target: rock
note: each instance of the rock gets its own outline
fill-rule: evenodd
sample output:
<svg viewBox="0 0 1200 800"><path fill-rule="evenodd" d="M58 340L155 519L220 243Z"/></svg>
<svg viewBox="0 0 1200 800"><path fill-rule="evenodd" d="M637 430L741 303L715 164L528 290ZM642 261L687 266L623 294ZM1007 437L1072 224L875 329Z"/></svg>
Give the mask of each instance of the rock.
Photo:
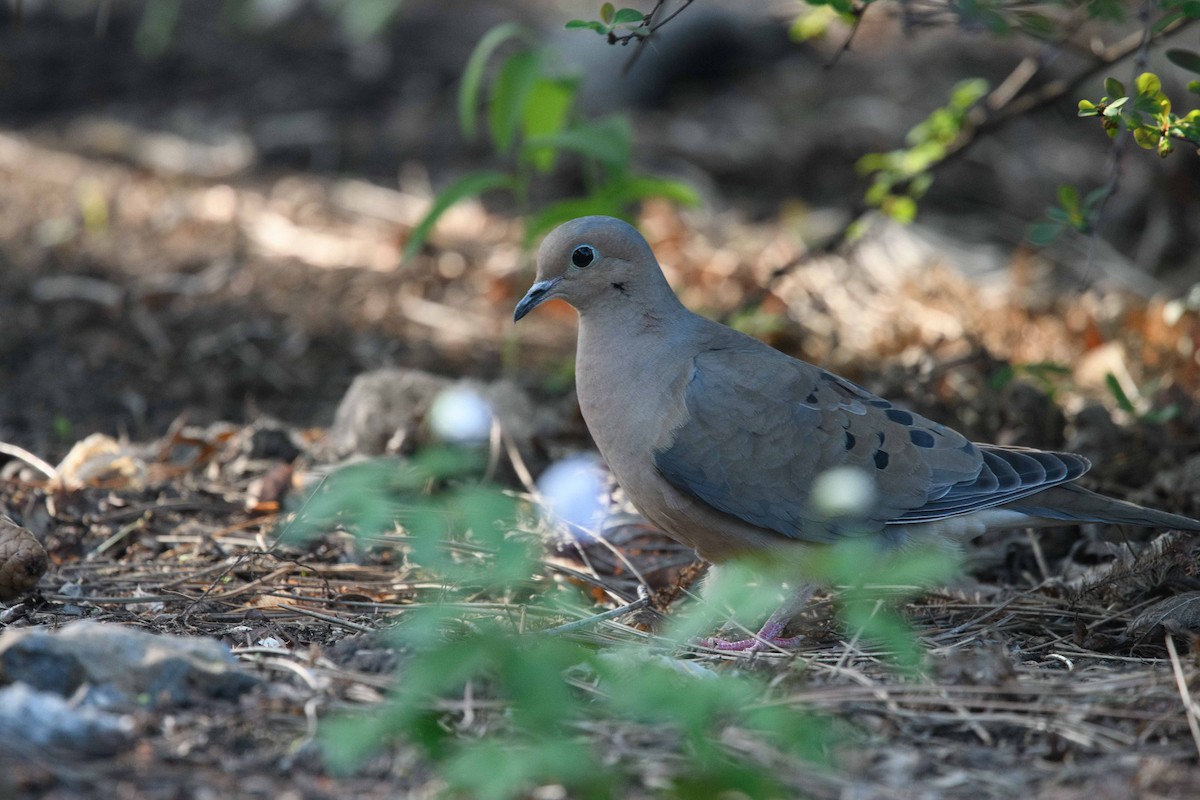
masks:
<svg viewBox="0 0 1200 800"><path fill-rule="evenodd" d="M122 626L85 620L69 624L55 633L44 628L8 629L0 638L0 683L24 682L35 689L70 696L85 684L99 689L108 702L123 702L131 705L145 697L156 707L185 705L197 697L234 698L258 681L252 676L240 670L228 647L212 638L156 635Z"/></svg>
<svg viewBox="0 0 1200 800"><path fill-rule="evenodd" d="M113 713L89 706L77 706L56 693L35 690L22 682L0 689L0 749L19 751L50 749L88 757L112 756L133 744L134 721L130 715Z"/></svg>
<svg viewBox="0 0 1200 800"><path fill-rule="evenodd" d="M437 397L452 388L463 388L476 393L486 402L501 425L522 451L527 451L535 434L543 434L557 423L555 415L537 414L528 395L514 383L504 380L488 383L472 380L456 381L416 369L402 368L385 368L361 374L353 382L339 405L327 441L328 457L341 458L351 455L379 455L391 453L410 453L429 439L425 418Z"/></svg>

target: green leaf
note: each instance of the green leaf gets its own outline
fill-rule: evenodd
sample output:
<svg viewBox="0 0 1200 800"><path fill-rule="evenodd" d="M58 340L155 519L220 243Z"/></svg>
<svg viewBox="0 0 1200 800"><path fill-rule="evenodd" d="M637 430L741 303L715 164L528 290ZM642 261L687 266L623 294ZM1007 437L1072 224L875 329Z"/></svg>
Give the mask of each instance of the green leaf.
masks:
<svg viewBox="0 0 1200 800"><path fill-rule="evenodd" d="M617 188L617 193L623 202L632 202L652 197L663 198L681 206L692 207L700 205L701 199L695 189L681 181L651 176L625 176Z"/></svg>
<svg viewBox="0 0 1200 800"><path fill-rule="evenodd" d="M612 22L615 25L631 23L642 23L645 19L645 14L638 9L630 8L623 8L615 12Z"/></svg>
<svg viewBox="0 0 1200 800"><path fill-rule="evenodd" d="M949 105L957 110L965 110L974 104L986 95L989 89L989 85L987 81L981 78L965 79L957 84L952 89Z"/></svg>
<svg viewBox="0 0 1200 800"><path fill-rule="evenodd" d="M501 153L507 153L510 149L519 124L524 114L524 109L541 67L541 54L532 50L521 50L508 57L504 62L493 86L488 115L491 136L496 150Z"/></svg>
<svg viewBox="0 0 1200 800"><path fill-rule="evenodd" d="M412 230L404 251L404 260L408 261L420 250L442 214L453 205L467 198L480 195L486 191L513 186L516 180L508 174L495 171L483 171L471 173L440 192L430 209L425 216Z"/></svg>
<svg viewBox="0 0 1200 800"><path fill-rule="evenodd" d="M1105 109L1104 116L1109 117L1113 117L1120 113L1120 109L1126 104L1129 98L1125 96L1112 101Z"/></svg>
<svg viewBox="0 0 1200 800"><path fill-rule="evenodd" d="M893 196L884 202L880 210L901 224L911 223L917 215L917 205L915 200L908 196Z"/></svg>
<svg viewBox="0 0 1200 800"><path fill-rule="evenodd" d="M1040 221L1032 224L1028 227L1026 235L1030 243L1039 247L1043 247L1053 243L1064 230L1064 226L1058 222Z"/></svg>
<svg viewBox="0 0 1200 800"><path fill-rule="evenodd" d="M1078 189L1072 185L1064 184L1059 187L1057 195L1061 207L1069 213L1074 214L1079 210L1080 204Z"/></svg>
<svg viewBox="0 0 1200 800"><path fill-rule="evenodd" d="M1187 90L1192 93L1200 94L1200 81L1194 80L1187 83Z"/></svg>
<svg viewBox="0 0 1200 800"><path fill-rule="evenodd" d="M1200 54L1190 50L1180 49L1168 49L1165 54L1171 62L1184 69L1194 73L1200 73Z"/></svg>
<svg viewBox="0 0 1200 800"><path fill-rule="evenodd" d="M610 25L614 22L614 5L610 2L604 2L600 9L600 20L607 24Z"/></svg>
<svg viewBox="0 0 1200 800"><path fill-rule="evenodd" d="M459 122L464 136L467 140L474 138L477 128L477 110L484 69L491 56L499 46L509 39L525 35L524 27L516 23L505 23L492 28L482 37L472 52L464 69L458 99Z"/></svg>
<svg viewBox="0 0 1200 800"><path fill-rule="evenodd" d="M988 381L990 388L997 392L1001 391L1011 383L1016 375L1016 369L1009 363L1001 363L991 375Z"/></svg>
<svg viewBox="0 0 1200 800"><path fill-rule="evenodd" d="M1104 82L1104 89L1107 95L1111 98L1119 98L1128 95L1124 86L1119 80L1112 77L1107 77Z"/></svg>
<svg viewBox="0 0 1200 800"><path fill-rule="evenodd" d="M1137 77L1135 84L1139 95L1150 97L1157 97L1161 92L1161 81L1155 73L1145 72Z"/></svg>
<svg viewBox="0 0 1200 800"><path fill-rule="evenodd" d="M631 150L631 132L628 120L622 117L612 117L596 123L583 123L549 136L532 137L524 143L526 153L548 147L559 150L568 150L598 161L614 171L624 170L628 166Z"/></svg>
<svg viewBox="0 0 1200 800"><path fill-rule="evenodd" d="M1107 387L1114 398L1119 408L1129 413L1134 413L1135 409L1133 404L1125 392L1116 376L1111 371L1105 375L1105 382Z"/></svg>
<svg viewBox="0 0 1200 800"><path fill-rule="evenodd" d="M1157 149L1162 136L1161 132L1151 127L1137 127L1133 132L1134 139L1137 144L1144 149Z"/></svg>
<svg viewBox="0 0 1200 800"><path fill-rule="evenodd" d="M526 144L525 151L537 170L547 173L553 166L557 150L550 146L529 145L528 141L558 135L566 125L579 82L573 78L556 78L538 77L529 93L522 119L522 131Z"/></svg>
<svg viewBox="0 0 1200 800"><path fill-rule="evenodd" d="M601 35L606 35L609 31L609 27L598 21L572 20L565 24L564 28L569 30L578 29L589 29L594 31Z"/></svg>

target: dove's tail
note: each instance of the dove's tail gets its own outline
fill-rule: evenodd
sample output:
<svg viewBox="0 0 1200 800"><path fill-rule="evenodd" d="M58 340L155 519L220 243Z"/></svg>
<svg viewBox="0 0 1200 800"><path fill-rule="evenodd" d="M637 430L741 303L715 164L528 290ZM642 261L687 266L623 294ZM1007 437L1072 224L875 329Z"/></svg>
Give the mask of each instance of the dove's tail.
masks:
<svg viewBox="0 0 1200 800"><path fill-rule="evenodd" d="M1067 522L1092 522L1129 525L1152 528L1200 531L1200 521L1184 516L1147 508L1131 503L1110 498L1085 489L1072 483L1056 486L1004 506L1005 508L1048 520L1057 520Z"/></svg>

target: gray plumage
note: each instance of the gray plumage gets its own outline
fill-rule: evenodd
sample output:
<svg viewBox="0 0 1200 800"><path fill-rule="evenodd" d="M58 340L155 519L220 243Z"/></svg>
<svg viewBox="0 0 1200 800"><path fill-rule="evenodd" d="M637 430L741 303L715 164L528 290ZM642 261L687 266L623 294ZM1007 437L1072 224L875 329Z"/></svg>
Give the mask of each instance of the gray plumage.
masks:
<svg viewBox="0 0 1200 800"><path fill-rule="evenodd" d="M634 504L654 523L713 562L747 551L773 550L801 543L827 543L849 534L875 533L900 541L915 537L965 538L996 528L1083 522L1103 522L1200 531L1196 520L1107 498L1072 483L1091 467L1087 459L1073 454L971 443L956 431L899 407L834 374L788 356L748 336L688 311L675 297L645 240L628 224L608 217L585 217L565 224L547 236L538 255L538 279L514 312L517 320L547 299L562 298L579 310L577 389L584 417L599 449ZM870 478L874 500L852 527L824 519L809 495L819 475L837 467L856 467Z"/></svg>

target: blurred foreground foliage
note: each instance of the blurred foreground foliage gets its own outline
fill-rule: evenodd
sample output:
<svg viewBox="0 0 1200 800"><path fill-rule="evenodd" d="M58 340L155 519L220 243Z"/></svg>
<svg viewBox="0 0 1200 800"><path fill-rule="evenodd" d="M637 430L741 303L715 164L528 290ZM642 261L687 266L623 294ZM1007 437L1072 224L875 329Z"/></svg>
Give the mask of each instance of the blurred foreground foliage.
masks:
<svg viewBox="0 0 1200 800"><path fill-rule="evenodd" d="M852 746L857 733L839 721L810 713L767 673L739 669L746 657L716 662L687 644L727 619L759 620L781 601L781 581L811 580L841 587L840 618L847 640L873 642L902 673L919 678L922 654L916 635L894 609L919 586L945 579L956 565L942 553L918 550L888 553L863 540L823 549L800 565L724 564L705 590L705 601L671 616L663 637L597 636L585 628L559 632L546 626L562 620L584 620L596 612L581 590L547 578L539 536L520 525L517 499L480 481L485 455L468 449L425 451L408 462L387 459L350 465L332 474L312 493L283 535L308 538L339 525L368 541L399 526L404 534L406 563L437 589L418 598L388 635L402 655L394 686L382 707L337 715L322 722L320 740L328 767L337 772L352 772L393 741L415 745L450 791L483 799L527 796L537 786L560 785L573 797L620 797L635 784L666 780L676 796L716 797L732 791L751 798L787 796L804 774L831 768L837 749ZM790 763L789 771L773 770L749 757L750 752ZM647 759L670 766L652 777L645 774ZM805 663L793 662L795 680L804 681Z"/></svg>

